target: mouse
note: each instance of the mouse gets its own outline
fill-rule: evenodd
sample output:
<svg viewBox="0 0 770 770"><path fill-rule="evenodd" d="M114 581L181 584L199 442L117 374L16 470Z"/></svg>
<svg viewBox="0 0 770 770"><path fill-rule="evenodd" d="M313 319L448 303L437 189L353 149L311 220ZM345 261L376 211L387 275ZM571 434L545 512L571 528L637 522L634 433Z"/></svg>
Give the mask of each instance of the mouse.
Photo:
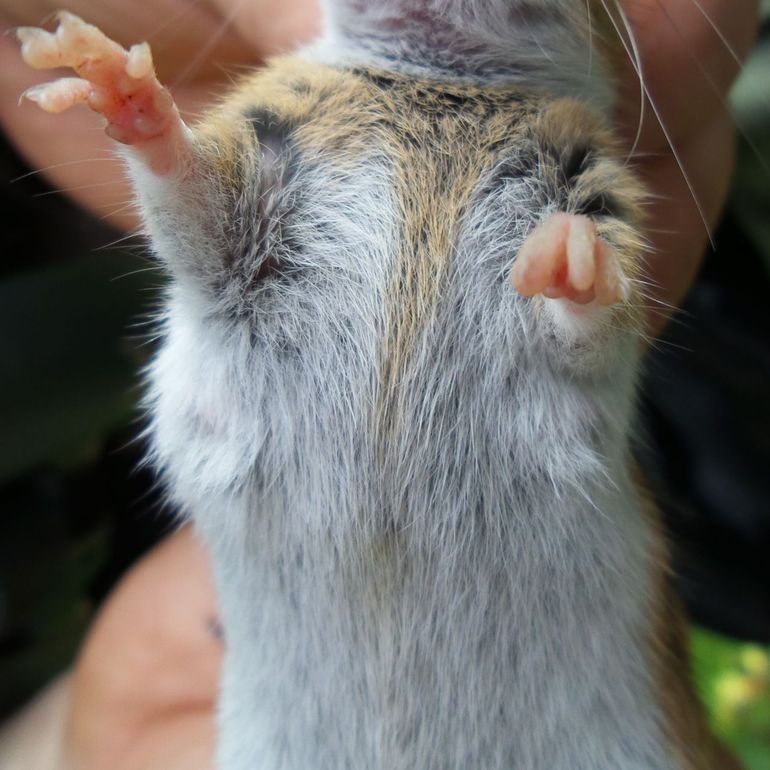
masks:
<svg viewBox="0 0 770 770"><path fill-rule="evenodd" d="M103 116L132 178L151 250L170 277L157 330L162 342L145 375L150 455L173 503L208 546L217 585L226 650L218 709L220 770L462 770L726 770L740 766L709 730L689 676L684 612L669 586L669 558L660 518L633 461L635 403L645 338L642 304L645 192L611 127L618 61L623 54L612 3L595 0L325 0L325 32L315 43L242 76L194 126L184 123L168 90L157 80L146 42L125 49L73 14L61 12L56 30L17 29L25 61L35 69L72 68L76 75L31 88L25 96L52 113L83 103Z"/></svg>

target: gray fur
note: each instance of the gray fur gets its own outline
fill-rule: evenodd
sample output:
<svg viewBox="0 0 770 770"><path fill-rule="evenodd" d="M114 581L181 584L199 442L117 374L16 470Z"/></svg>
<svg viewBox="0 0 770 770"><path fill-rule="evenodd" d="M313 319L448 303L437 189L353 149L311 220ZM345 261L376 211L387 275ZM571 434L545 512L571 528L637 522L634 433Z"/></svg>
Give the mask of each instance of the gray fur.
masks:
<svg viewBox="0 0 770 770"><path fill-rule="evenodd" d="M326 18L327 35L307 53L326 61L351 65L359 63L405 72L421 77L467 80L492 85L498 82L515 82L569 96L579 93L602 109L610 109L613 91L610 72L593 47L595 33L585 0L539 0L512 2L508 0L322 0Z"/></svg>
<svg viewBox="0 0 770 770"><path fill-rule="evenodd" d="M163 470L172 498L193 520L212 552L228 645L220 713L219 768L231 770L675 770L666 750L647 651L653 537L627 468L639 344L632 332L615 329L611 311L582 323L560 315L558 306L517 296L507 280L517 250L533 226L559 205L547 199L533 208L545 188L537 170L501 186L481 184L463 219L435 313L422 325L396 398L397 416L383 442L376 412L389 288L402 227L388 154L376 146L341 171L332 160L301 164L274 189L276 212L287 206L286 236L303 247L292 254L292 280L251 285L263 253L238 234L239 217L261 195L259 154L244 163L244 184L234 197L207 168L204 156L191 177L161 180L133 168L154 246L174 276L164 321L165 343L149 372L154 462ZM448 30L469 30L484 60L472 73L478 79L521 62L536 72L512 3L438 0L413 4L444 17ZM346 38L341 60L434 71L434 60L421 61L369 32L373 20L407 13L407 3L348 4L334 8L332 40ZM569 31L582 5L538 28L549 51L577 55ZM585 88L586 99L606 90L602 82ZM459 47L456 61L467 60L468 48Z"/></svg>

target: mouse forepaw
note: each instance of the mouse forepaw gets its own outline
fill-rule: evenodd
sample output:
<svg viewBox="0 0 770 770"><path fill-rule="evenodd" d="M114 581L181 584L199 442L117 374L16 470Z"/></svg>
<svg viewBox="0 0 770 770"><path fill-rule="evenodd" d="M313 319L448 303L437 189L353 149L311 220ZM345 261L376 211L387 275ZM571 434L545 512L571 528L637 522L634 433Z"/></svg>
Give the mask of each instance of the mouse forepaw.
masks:
<svg viewBox="0 0 770 770"><path fill-rule="evenodd" d="M47 69L59 67L70 67L78 71L89 67L93 75L98 76L98 71L105 75L110 64L124 56L125 52L121 46L107 37L96 27L85 22L75 15L65 11L61 11L56 14L58 25L55 33L32 27L16 28L16 36L22 44L21 51L25 62L35 69Z"/></svg>
<svg viewBox="0 0 770 770"><path fill-rule="evenodd" d="M608 307L627 298L628 288L621 269L619 256L612 246L598 236L594 222L586 216L560 213L551 216L533 230L518 253L511 275L511 280L515 288L525 296L542 295L550 299L565 299L578 304L596 303Z"/></svg>
<svg viewBox="0 0 770 770"><path fill-rule="evenodd" d="M67 12L57 14L58 26L55 32L25 26L16 30L25 62L35 69L71 67L79 77L62 78L27 90L23 95L48 112L59 112L79 103L85 103L107 118L106 132L115 140L134 147L155 172L165 173L173 169L180 157L180 151L190 139L169 91L156 78L149 46L145 42L127 50L106 36L96 27Z"/></svg>

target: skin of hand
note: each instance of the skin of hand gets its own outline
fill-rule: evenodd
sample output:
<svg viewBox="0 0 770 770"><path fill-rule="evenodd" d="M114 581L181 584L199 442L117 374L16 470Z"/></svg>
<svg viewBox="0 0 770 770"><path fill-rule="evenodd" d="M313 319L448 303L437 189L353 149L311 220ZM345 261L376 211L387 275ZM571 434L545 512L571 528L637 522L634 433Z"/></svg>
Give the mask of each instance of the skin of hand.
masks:
<svg viewBox="0 0 770 770"><path fill-rule="evenodd" d="M678 306L689 288L702 261L709 236L719 221L728 193L734 165L734 122L727 106L727 94L740 69L740 63L750 50L758 30L758 0L621 0L637 40L646 89L655 105L657 116L646 98L635 165L651 193L647 234L653 247L648 258L647 278L651 283L649 326L653 335L661 331L674 307ZM621 78L621 97L617 122L623 136L631 143L639 125L639 79L627 58Z"/></svg>
<svg viewBox="0 0 770 770"><path fill-rule="evenodd" d="M213 718L223 644L216 631L216 599L207 556L188 526L165 540L130 570L104 604L91 628L69 680L70 698L64 726L64 767L82 770L155 770L210 770L213 766L215 731Z"/></svg>
<svg viewBox="0 0 770 770"><path fill-rule="evenodd" d="M183 530L159 546L128 575L98 615L69 682L72 694L66 725L66 750L70 765L81 770L153 770L202 770L213 767L213 714L222 646L209 627L217 609L207 561L190 531ZM700 263L708 235L718 219L726 197L733 164L733 125L723 101L739 67L712 27L712 21L739 57L746 55L757 29L757 0L623 0L638 42L646 84L680 159L676 159L647 102L635 163L652 193L648 232L654 248L649 260L649 279L655 286L649 325L655 333L666 320L657 303L676 304L682 299ZM124 0L52 0L0 0L0 25L39 25L50 13L63 7L89 20L123 45L149 39L161 79L170 86L186 120L205 107L237 66L259 64L265 57L312 38L319 28L316 0L209 0L198 3L170 0L126 4ZM50 180L97 214L126 229L137 224L125 205L131 196L117 161L110 160L111 144L86 109L72 110L53 118L31 104L17 105L20 92L47 77L24 66L14 40L0 35L0 124L34 167L45 169ZM622 77L618 124L630 148L639 124L639 82L628 63ZM702 211L702 217L680 168L683 164ZM97 158L84 164L71 161Z"/></svg>

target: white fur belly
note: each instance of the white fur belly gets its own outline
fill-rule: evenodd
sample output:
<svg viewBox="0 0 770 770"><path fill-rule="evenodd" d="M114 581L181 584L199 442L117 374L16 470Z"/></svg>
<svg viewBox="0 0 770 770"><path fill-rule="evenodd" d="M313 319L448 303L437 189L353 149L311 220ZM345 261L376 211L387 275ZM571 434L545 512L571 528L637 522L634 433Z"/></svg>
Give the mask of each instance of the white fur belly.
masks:
<svg viewBox="0 0 770 770"><path fill-rule="evenodd" d="M493 389L481 401L497 405L494 412L459 430L453 410L422 425L427 435L413 434L402 450L421 459L407 473L387 464L377 472L370 445L354 441L355 426L342 424L334 441L310 425L325 402L292 401L292 385L254 397L266 385L256 369L249 390L240 382L251 363L248 339L175 309L167 343L152 371L156 452L168 472L175 498L187 509L212 551L228 645L221 705L220 767L224 770L335 770L346 767L380 770L674 770L676 764L664 755L661 721L646 655L651 536L623 466L623 447L603 431L605 446L592 446L591 437L605 419L624 432L626 399L600 398L600 409L578 385L557 391L547 383L548 367L517 379L518 394L527 393L527 413L520 413L501 380L485 373L476 386ZM446 464L447 442L462 435L472 443L456 445L457 465ZM384 489L401 491L398 507L377 508ZM282 454L280 436L292 436L293 453ZM599 462L599 449L616 459L608 466ZM440 435L442 425L453 426L453 439ZM271 404L269 421L262 400Z"/></svg>
<svg viewBox="0 0 770 770"><path fill-rule="evenodd" d="M385 540L375 545L349 544L358 553L337 554L338 567L328 568L336 549L329 542L292 548L268 511L264 522L249 529L250 546L220 537L214 545L229 645L222 709L222 767L231 770L365 767L374 770L450 770L473 767L507 770L672 770L677 766L664 755L660 719L645 657L646 603L645 532L627 524L606 526L603 517L624 516L626 512L575 506L549 512L562 518L563 535L528 542L517 533L506 543L490 543L452 555L409 553L409 543ZM595 524L575 541L572 523L590 518Z"/></svg>

